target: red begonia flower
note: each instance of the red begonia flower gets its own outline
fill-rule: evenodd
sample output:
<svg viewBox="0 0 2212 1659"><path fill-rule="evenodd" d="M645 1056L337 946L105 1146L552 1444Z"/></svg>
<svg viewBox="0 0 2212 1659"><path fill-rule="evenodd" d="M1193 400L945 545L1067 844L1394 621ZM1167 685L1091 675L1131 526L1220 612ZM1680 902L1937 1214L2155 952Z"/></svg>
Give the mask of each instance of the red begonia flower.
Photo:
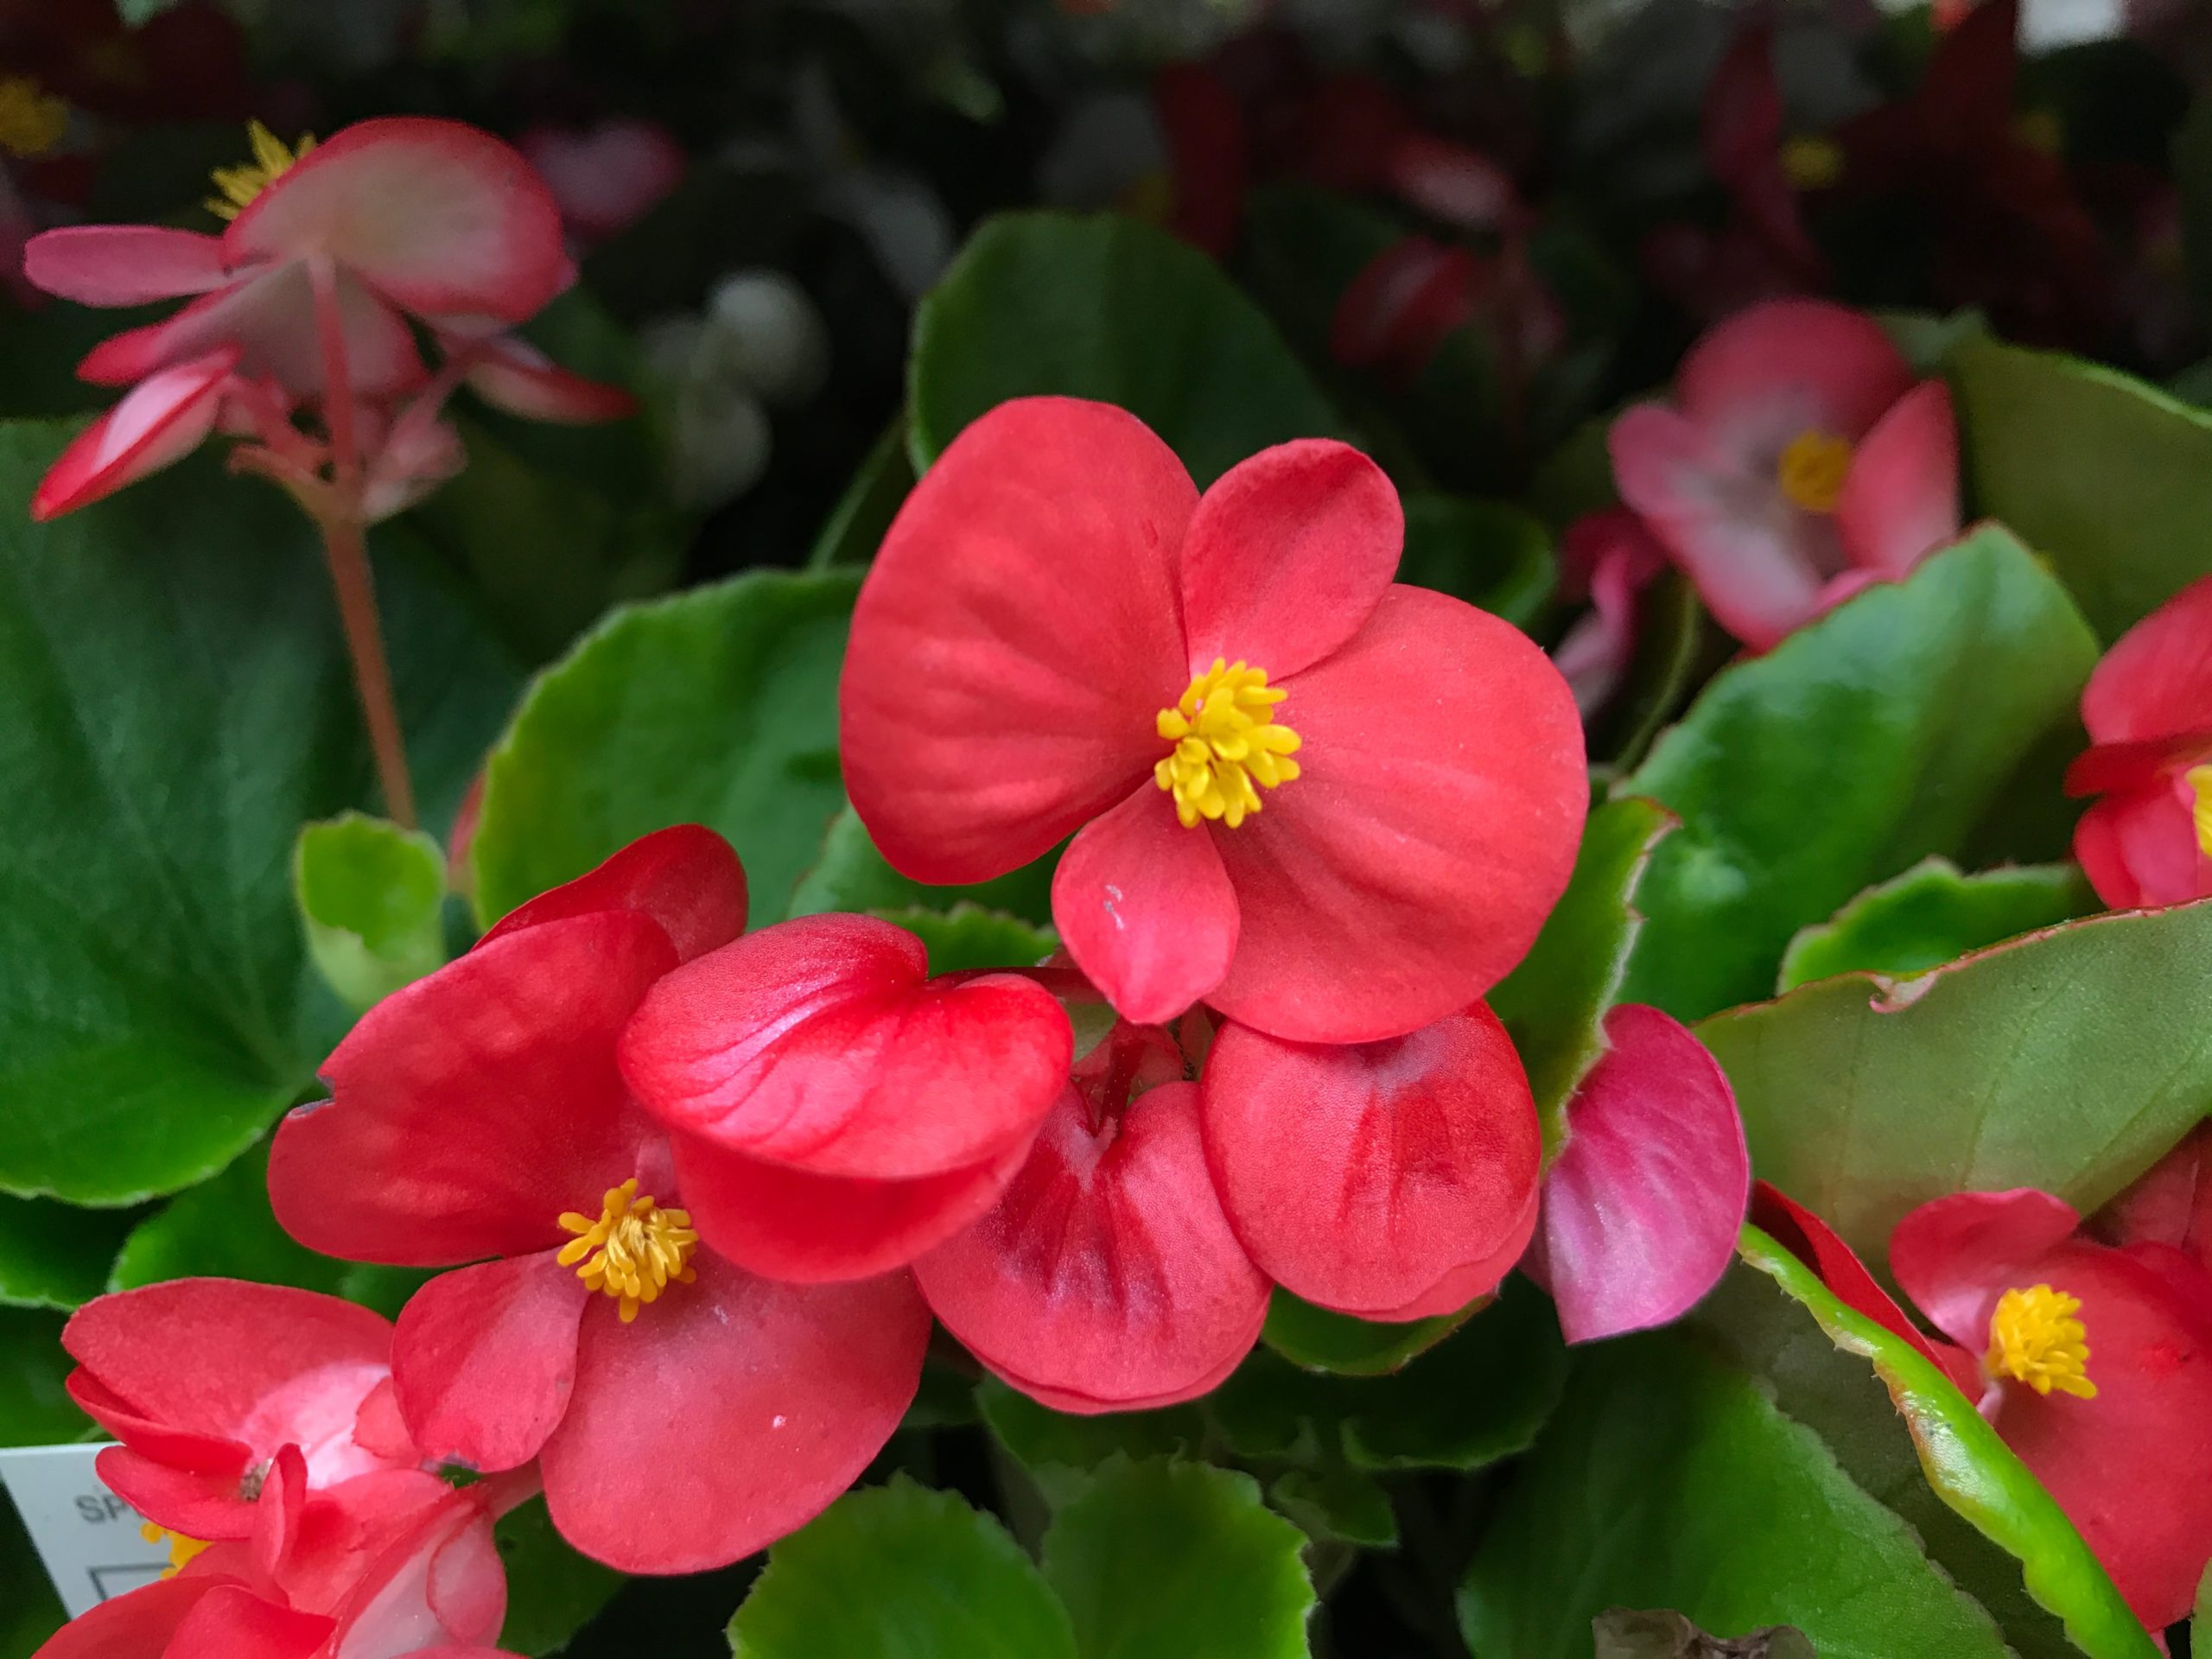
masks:
<svg viewBox="0 0 2212 1659"><path fill-rule="evenodd" d="M966 429L902 508L861 592L842 682L842 748L853 804L893 866L927 882L971 882L1019 868L1077 832L1054 880L1054 915L1071 957L1127 1019L1158 1024L1203 1000L1243 1023L1300 1041L1356 1041L1401 1034L1474 1001L1522 957L1569 874L1587 797L1580 725L1567 687L1536 647L1513 626L1450 597L1391 583L1403 525L1395 492L1372 461L1333 441L1294 442L1253 456L1199 496L1176 455L1131 415L1101 404L1043 397L1004 404Z"/></svg>
<svg viewBox="0 0 2212 1659"><path fill-rule="evenodd" d="M2083 695L2081 712L2094 746L2074 762L2066 779L2069 794L2099 796L2075 828L2074 852L2102 901L2113 907L2164 906L2212 895L2212 576L2194 582L2123 635L2097 664Z"/></svg>
<svg viewBox="0 0 2212 1659"><path fill-rule="evenodd" d="M1055 1409L1084 1414L1152 1408L1193 1398L1217 1386L1255 1345L1267 1312L1269 1283L1240 1247L1217 1198L1201 1145L1199 1090L1185 1080L1183 1053L1165 1032L1119 1025L1077 1065L1026 1160L997 1205L980 1221L918 1261L914 1271L936 1315L995 1375Z"/></svg>
<svg viewBox="0 0 2212 1659"><path fill-rule="evenodd" d="M416 1440L432 1457L494 1470L539 1459L553 1522L578 1548L627 1571L689 1572L738 1560L810 1518L849 1484L895 1427L918 1383L928 1313L904 1274L823 1287L771 1283L700 1247L675 1185L668 1139L628 1095L615 1062L618 1037L654 984L685 959L727 944L746 912L735 855L711 833L690 827L645 838L591 874L517 911L461 959L372 1008L324 1067L333 1099L294 1113L279 1128L270 1165L270 1194L279 1218L303 1243L348 1259L463 1267L428 1284L402 1313L393 1348L397 1401Z"/></svg>
<svg viewBox="0 0 2212 1659"><path fill-rule="evenodd" d="M71 442L37 486L30 505L30 518L41 523L89 505L177 461L197 448L215 429L240 354L236 346L227 346L153 373Z"/></svg>
<svg viewBox="0 0 2212 1659"><path fill-rule="evenodd" d="M2212 1122L2197 1128L2094 1218L2094 1230L2109 1242L2122 1244L2152 1241L2178 1249L2212 1273Z"/></svg>
<svg viewBox="0 0 2212 1659"><path fill-rule="evenodd" d="M1732 1260L1749 1195L1750 1167L1744 1129L1726 1073L1690 1031L1656 1008L1625 1004L1610 1011L1604 1024L1609 1047L1581 1083L1567 1106L1568 1140L1545 1178L1540 1227L1528 1267L1553 1293L1565 1338L1575 1344L1667 1323L1684 1314L1719 1281Z"/></svg>
<svg viewBox="0 0 2212 1659"><path fill-rule="evenodd" d="M302 1290L219 1279L190 1279L101 1297L78 1310L64 1330L63 1346L79 1363L67 1384L78 1405L123 1443L99 1454L100 1478L150 1520L198 1540L245 1538L253 1529L256 1497L281 1449L297 1447L303 1481L318 1491L376 1470L419 1468L423 1456L396 1430L390 1414L391 1325L378 1314L341 1300Z"/></svg>
<svg viewBox="0 0 2212 1659"><path fill-rule="evenodd" d="M1452 1312L1493 1291L1527 1246L1536 1220L1542 1135L1520 1057L1494 1014L1480 1003L1404 1036L1345 1047L1289 1043L1229 1021L1218 1032L1205 1065L1202 1119L1206 1159L1236 1235L1264 1273L1308 1302L1366 1319L1408 1320Z"/></svg>
<svg viewBox="0 0 2212 1659"><path fill-rule="evenodd" d="M1673 404L1640 404L1615 420L1609 442L1621 495L1694 582L1713 615L1745 644L1762 651L1870 580L1897 580L1960 530L1956 433L1948 391L1940 381L1914 382L1910 366L1878 324L1862 314L1821 302L1783 299L1757 306L1708 331L1681 365Z"/></svg>
<svg viewBox="0 0 2212 1659"><path fill-rule="evenodd" d="M1041 1120L1066 1085L1072 1042L1067 1015L1049 992L1028 979L1007 973L930 980L922 941L889 923L855 914L798 918L728 944L672 973L650 993L621 1040L621 1071L638 1098L676 1135L677 1174L702 1238L733 1262L776 1278L803 1281L862 1278L906 1264L988 1210L1021 1162Z"/></svg>

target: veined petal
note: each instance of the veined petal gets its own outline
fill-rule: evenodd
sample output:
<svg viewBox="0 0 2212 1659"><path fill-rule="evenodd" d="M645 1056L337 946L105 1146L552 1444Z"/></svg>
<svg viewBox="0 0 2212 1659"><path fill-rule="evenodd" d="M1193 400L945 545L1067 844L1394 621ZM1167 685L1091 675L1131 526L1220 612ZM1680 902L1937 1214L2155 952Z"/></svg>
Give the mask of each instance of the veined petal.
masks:
<svg viewBox="0 0 2212 1659"><path fill-rule="evenodd" d="M583 875L527 901L510 912L485 934L479 946L548 923L575 917L615 912L634 912L652 918L668 935L682 963L730 942L744 931L748 902L747 879L735 851L721 836L702 825L677 825L641 836Z"/></svg>
<svg viewBox="0 0 2212 1659"><path fill-rule="evenodd" d="M537 1455L560 1421L575 1383L579 1322L592 1294L574 1270L549 1252L466 1267L435 1278L411 1298L400 1315L394 1344L394 1379L399 1407L414 1438L429 1459L488 1472L518 1467Z"/></svg>

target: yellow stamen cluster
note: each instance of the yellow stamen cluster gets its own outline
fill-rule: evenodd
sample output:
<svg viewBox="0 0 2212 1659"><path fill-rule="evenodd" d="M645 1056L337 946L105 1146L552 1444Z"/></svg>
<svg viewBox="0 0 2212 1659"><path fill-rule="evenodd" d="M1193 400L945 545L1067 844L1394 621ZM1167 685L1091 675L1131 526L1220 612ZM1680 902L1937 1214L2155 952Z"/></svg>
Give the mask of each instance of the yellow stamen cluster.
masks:
<svg viewBox="0 0 2212 1659"><path fill-rule="evenodd" d="M2199 848L2204 857L2212 858L2212 765L2196 766L2184 773L2184 780L2194 791L2193 819Z"/></svg>
<svg viewBox="0 0 2212 1659"><path fill-rule="evenodd" d="M1276 787L1300 776L1300 765L1288 758L1300 747L1298 734L1274 720L1274 710L1288 693L1268 687L1266 672L1241 660L1232 665L1218 657L1209 670L1195 677L1176 706L1160 710L1156 723L1159 736L1174 744L1173 751L1154 766L1157 785L1172 795L1182 825L1194 828L1203 818L1234 828L1262 807L1258 789Z"/></svg>
<svg viewBox="0 0 2212 1659"><path fill-rule="evenodd" d="M642 1306L656 1301L670 1283L691 1283L697 1274L689 1264L699 1238L685 1210L658 1209L652 1196L639 1197L634 1177L604 1194L601 1215L595 1220L578 1212L564 1212L559 1218L561 1227L577 1236L560 1250L557 1260L563 1266L578 1266L578 1275L589 1288L620 1300L621 1322L632 1323Z"/></svg>
<svg viewBox="0 0 2212 1659"><path fill-rule="evenodd" d="M288 147L258 120L250 123L248 130L254 159L250 164L214 169L211 178L220 194L205 199L207 211L226 220L235 219L265 188L314 150L315 141L312 135L303 136L296 148Z"/></svg>
<svg viewBox="0 0 2212 1659"><path fill-rule="evenodd" d="M1847 161L1840 146L1833 140L1816 135L1802 135L1785 141L1779 156L1787 182L1800 192L1827 188L1841 181Z"/></svg>
<svg viewBox="0 0 2212 1659"><path fill-rule="evenodd" d="M2087 1376L2088 1348L2085 1326L2076 1316L2082 1306L2078 1299L2041 1283L2030 1288L2007 1290L2000 1299L1989 1323L1991 1337L1984 1368L1992 1377L2007 1376L2028 1384L2042 1395L2056 1390L2083 1399L2094 1398L2098 1390Z"/></svg>
<svg viewBox="0 0 2212 1659"><path fill-rule="evenodd" d="M191 1538L148 1522L141 1527L141 1535L150 1544L159 1545L166 1541L170 1563L161 1575L164 1580L175 1577L188 1564L209 1547L208 1541Z"/></svg>
<svg viewBox="0 0 2212 1659"><path fill-rule="evenodd" d="M1777 465L1777 480L1784 496L1798 507L1810 512L1825 514L1834 512L1853 460L1853 446L1848 440L1810 428L1791 441L1781 454Z"/></svg>
<svg viewBox="0 0 2212 1659"><path fill-rule="evenodd" d="M62 138L70 117L67 102L46 92L38 82L24 76L0 78L0 149L19 159L33 159L51 150Z"/></svg>

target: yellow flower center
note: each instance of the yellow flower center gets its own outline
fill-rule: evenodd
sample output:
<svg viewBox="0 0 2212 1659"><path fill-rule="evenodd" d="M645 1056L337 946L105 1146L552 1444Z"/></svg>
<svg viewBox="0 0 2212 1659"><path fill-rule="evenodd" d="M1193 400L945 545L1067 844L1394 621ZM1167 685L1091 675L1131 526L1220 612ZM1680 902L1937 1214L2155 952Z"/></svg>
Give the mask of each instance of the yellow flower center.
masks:
<svg viewBox="0 0 2212 1659"><path fill-rule="evenodd" d="M31 159L43 155L58 144L67 125L69 112L67 102L47 92L37 81L26 77L0 78L0 148L18 159Z"/></svg>
<svg viewBox="0 0 2212 1659"><path fill-rule="evenodd" d="M601 1214L594 1220L579 1212L564 1212L558 1219L563 1229L578 1236L561 1249L557 1260L563 1266L575 1266L586 1286L620 1300L621 1322L632 1323L640 1307L656 1300L670 1283L693 1283L696 1276L689 1262L700 1239L686 1211L657 1208L654 1198L637 1196L638 1181L633 1178L604 1193Z"/></svg>
<svg viewBox="0 0 2212 1659"><path fill-rule="evenodd" d="M2078 1299L2040 1283L2030 1288L2006 1290L1992 1316L1990 1344L1985 1360L1985 1370L1993 1377L2008 1376L2044 1395L2057 1390L2085 1400L2095 1397L2098 1390L2087 1376L2088 1348L2085 1326L2076 1316L2082 1306Z"/></svg>
<svg viewBox="0 0 2212 1659"><path fill-rule="evenodd" d="M1154 771L1158 787L1172 794L1181 824L1193 828L1203 819L1221 822L1232 830L1262 806L1257 789L1277 787L1299 777L1300 765L1289 758L1300 747L1298 734L1274 720L1275 708L1288 693L1268 687L1266 672L1241 660L1232 665L1217 658L1209 670L1195 677L1175 706L1160 710L1155 723L1159 735L1174 745Z"/></svg>
<svg viewBox="0 0 2212 1659"><path fill-rule="evenodd" d="M1786 499L1806 512L1825 514L1834 511L1851 465L1853 447L1847 440L1810 428L1792 440L1781 454L1777 467L1777 483Z"/></svg>
<svg viewBox="0 0 2212 1659"><path fill-rule="evenodd" d="M204 204L209 212L226 220L235 219L266 188L309 154L316 144L313 135L303 136L296 148L289 148L258 120L249 123L249 136L254 160L246 165L215 168L211 177L220 195L207 198Z"/></svg>
<svg viewBox="0 0 2212 1659"><path fill-rule="evenodd" d="M141 1527L141 1535L150 1544L161 1544L166 1541L169 1556L169 1565L160 1576L164 1580L175 1577L188 1564L209 1547L208 1541L194 1539L149 1522L146 1522Z"/></svg>
<svg viewBox="0 0 2212 1659"><path fill-rule="evenodd" d="M1817 135L1802 135L1786 140L1780 151L1781 165L1789 184L1800 192L1829 188L1840 181L1845 170L1845 156L1840 146L1832 140Z"/></svg>
<svg viewBox="0 0 2212 1659"><path fill-rule="evenodd" d="M2200 850L2207 858L2212 858L2212 766L2200 766L2184 773L2184 780L2195 792L2193 814L2194 824Z"/></svg>

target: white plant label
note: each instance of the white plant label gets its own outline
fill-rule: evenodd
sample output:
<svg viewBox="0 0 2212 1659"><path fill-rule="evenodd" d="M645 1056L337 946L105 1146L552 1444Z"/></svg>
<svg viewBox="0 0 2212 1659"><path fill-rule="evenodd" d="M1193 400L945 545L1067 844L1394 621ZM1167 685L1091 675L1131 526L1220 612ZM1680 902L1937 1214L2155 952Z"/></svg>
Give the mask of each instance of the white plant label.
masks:
<svg viewBox="0 0 2212 1659"><path fill-rule="evenodd" d="M57 1446L0 1449L0 1477L70 1618L76 1618L99 1604L159 1579L170 1562L166 1542L149 1542L142 1534L143 1517L99 1481L94 1467L100 1444L74 1444Z"/></svg>

